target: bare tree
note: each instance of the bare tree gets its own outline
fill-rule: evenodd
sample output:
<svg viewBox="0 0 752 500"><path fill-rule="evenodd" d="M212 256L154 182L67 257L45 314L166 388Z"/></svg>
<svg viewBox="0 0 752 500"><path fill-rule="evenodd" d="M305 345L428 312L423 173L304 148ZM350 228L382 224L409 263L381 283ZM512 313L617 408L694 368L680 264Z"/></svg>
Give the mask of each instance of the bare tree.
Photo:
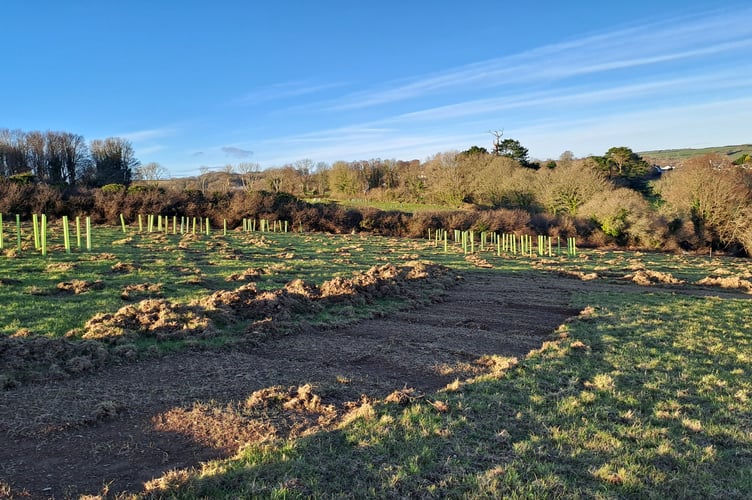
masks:
<svg viewBox="0 0 752 500"><path fill-rule="evenodd" d="M490 131L488 132L494 136L493 143L493 154L499 155L502 147L502 139L504 132L503 130L499 131L496 131Z"/></svg>
<svg viewBox="0 0 752 500"><path fill-rule="evenodd" d="M208 166L201 166L199 170L200 172L199 178L202 194L206 195L209 179L209 174L210 170Z"/></svg>
<svg viewBox="0 0 752 500"><path fill-rule="evenodd" d="M551 214L566 214L574 216L578 214L579 208L597 194L611 188L604 178L603 174L583 162L573 162L568 165L563 165L552 170L547 169L536 172L536 184L535 188L537 201Z"/></svg>
<svg viewBox="0 0 752 500"><path fill-rule="evenodd" d="M151 162L140 166L136 168L136 179L155 186L158 185L159 181L168 176L168 170L160 164L155 162Z"/></svg>
<svg viewBox="0 0 752 500"><path fill-rule="evenodd" d="M62 146L64 179L69 185L75 185L84 174L91 164L89 153L84 137L81 135L70 133L62 133L60 137Z"/></svg>
<svg viewBox="0 0 752 500"><path fill-rule="evenodd" d="M313 174L314 164L313 160L306 158L295 161L294 166L295 170L296 170L299 183L299 187L302 195L307 195L311 194L313 182Z"/></svg>
<svg viewBox="0 0 752 500"><path fill-rule="evenodd" d="M228 163L223 169L225 183L224 184L225 192L229 192L231 188L232 180L235 170L234 166Z"/></svg>
<svg viewBox="0 0 752 500"><path fill-rule="evenodd" d="M248 191L251 190L258 176L260 168L260 164L253 162L243 162L238 164L236 168L240 176L241 182L244 190Z"/></svg>
<svg viewBox="0 0 752 500"><path fill-rule="evenodd" d="M26 163L25 146L25 134L19 130L12 130L4 129L0 131L0 173L5 176L9 176L20 173L27 172L29 169Z"/></svg>

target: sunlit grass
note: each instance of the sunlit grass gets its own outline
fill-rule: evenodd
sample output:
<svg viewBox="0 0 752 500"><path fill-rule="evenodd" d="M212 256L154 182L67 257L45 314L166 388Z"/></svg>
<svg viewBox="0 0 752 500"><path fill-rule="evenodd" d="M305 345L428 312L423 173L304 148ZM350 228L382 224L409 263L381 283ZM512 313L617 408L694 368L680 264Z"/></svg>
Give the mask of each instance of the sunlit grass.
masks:
<svg viewBox="0 0 752 500"><path fill-rule="evenodd" d="M375 201L363 199L353 199L349 200L339 200L335 202L347 208L359 208L370 207L385 211L398 211L408 213L433 212L440 212L461 210L461 208L451 207L445 205L414 203L395 202L381 201Z"/></svg>

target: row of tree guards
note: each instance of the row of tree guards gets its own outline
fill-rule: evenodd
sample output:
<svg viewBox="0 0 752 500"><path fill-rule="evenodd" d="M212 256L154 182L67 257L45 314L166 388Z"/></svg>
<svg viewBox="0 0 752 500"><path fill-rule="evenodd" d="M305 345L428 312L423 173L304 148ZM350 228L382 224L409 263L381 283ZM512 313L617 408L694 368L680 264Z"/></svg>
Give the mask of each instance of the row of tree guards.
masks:
<svg viewBox="0 0 752 500"><path fill-rule="evenodd" d="M528 256L547 256L562 255L562 239L557 236L554 245L554 238L546 235L537 235L537 241L530 235L518 235L511 233L482 232L453 230L452 239L453 243L461 246L465 254L475 254L477 240L480 251L495 251L498 256L502 254ZM445 253L449 252L449 231L442 229L432 230L428 228L428 239L433 241L436 247L443 243ZM577 255L576 237L567 237L565 252L567 256L573 257Z"/></svg>
<svg viewBox="0 0 752 500"><path fill-rule="evenodd" d="M139 214L137 220L139 233L148 232L170 233L184 235L190 233L212 235L212 229L209 218L181 216L179 220L177 216L143 215ZM73 246L80 250L91 251L92 247L91 227L91 217L78 217L70 221L68 216L63 216L60 222L63 236L63 245L66 253L71 253ZM33 214L31 222L35 250L46 256L49 250L48 241L50 230L46 214ZM243 232L288 232L290 225L288 221L284 221L261 219L242 219ZM23 249L23 236L21 216L16 213L14 229L15 246L19 252ZM2 212L0 215L0 250L6 249L6 230ZM120 221L123 234L127 233L129 228L123 214L120 214ZM223 234L227 234L227 221L223 220Z"/></svg>
<svg viewBox="0 0 752 500"><path fill-rule="evenodd" d="M139 233L145 232L161 232L185 235L186 233L211 235L212 230L209 218L181 216L178 225L178 216L148 215L144 218L140 213L137 218ZM288 221L284 221L261 219L242 219L242 227L244 232L255 232L258 226L258 232L288 232L289 226ZM127 233L128 227L124 215L120 213L120 221L123 233ZM227 220L223 219L222 231L225 236L227 232Z"/></svg>
<svg viewBox="0 0 752 500"><path fill-rule="evenodd" d="M68 216L63 216L61 220L62 227L64 248L66 253L71 253L72 243L72 228L75 233L75 241L78 249L84 248L88 251L92 249L91 228L91 219L87 216L83 221L83 231L82 228L82 218L77 216L73 222L69 221ZM47 216L34 214L32 217L32 230L35 250L40 251L43 256L46 256L48 251L48 227ZM15 243L18 251L22 251L22 227L20 215L16 214L15 221ZM0 213L0 250L5 250L5 225L3 219L3 214Z"/></svg>
<svg viewBox="0 0 752 500"><path fill-rule="evenodd" d="M557 236L555 248L552 236L538 235L536 246L532 236L490 232L482 232L454 230L452 235L454 244L461 245L464 253L475 253L477 239L480 251L495 250L498 256L505 254L528 256L562 255L562 240ZM212 230L209 218L181 216L178 223L178 216L144 215L138 214L138 233L149 233L158 232L168 234L202 234L211 235ZM65 253L71 253L73 236L75 236L75 245L80 250L92 251L91 229L91 220L88 216L83 219L78 216L71 222L67 216L63 216L61 221ZM242 219L242 228L243 232L288 232L290 225L287 221L260 219ZM46 215L33 214L32 219L32 229L35 249L46 257L48 250L48 225ZM438 229L432 231L428 229L428 237L437 247L443 242L445 254L449 249L449 231ZM15 238L18 251L22 251L22 227L20 215L15 216ZM576 238L568 237L566 241L566 256L577 256ZM5 249L5 225L3 221L3 214L0 213L0 250ZM120 214L122 233L127 233L129 228L123 214ZM222 229L223 234L227 234L227 222L225 218Z"/></svg>

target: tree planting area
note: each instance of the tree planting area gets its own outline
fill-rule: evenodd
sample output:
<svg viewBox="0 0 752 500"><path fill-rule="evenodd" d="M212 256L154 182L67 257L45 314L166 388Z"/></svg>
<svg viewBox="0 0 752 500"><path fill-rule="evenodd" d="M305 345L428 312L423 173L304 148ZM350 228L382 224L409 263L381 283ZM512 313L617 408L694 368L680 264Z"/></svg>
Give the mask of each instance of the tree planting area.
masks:
<svg viewBox="0 0 752 500"><path fill-rule="evenodd" d="M5 229L6 255L2 256L0 370L0 493L11 498L91 497L142 498L531 496L536 497L746 497L752 489L752 388L748 374L752 350L752 328L748 314L752 269L747 259L560 247L531 238L529 251L511 247L510 239L468 232L456 240L450 230L417 239L291 230L296 225L245 220L235 231L180 218L165 220L143 217L143 225L92 226L89 249L84 233L79 247L73 229L69 251L59 224L50 225L46 257L36 247L30 224L22 223L21 251Z"/></svg>

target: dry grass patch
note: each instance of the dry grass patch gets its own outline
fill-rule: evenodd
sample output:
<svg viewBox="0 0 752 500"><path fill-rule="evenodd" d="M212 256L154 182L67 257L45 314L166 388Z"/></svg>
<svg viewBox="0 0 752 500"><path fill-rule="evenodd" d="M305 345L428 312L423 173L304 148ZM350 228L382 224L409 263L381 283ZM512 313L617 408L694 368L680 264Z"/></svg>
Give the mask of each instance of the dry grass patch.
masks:
<svg viewBox="0 0 752 500"><path fill-rule="evenodd" d="M728 289L742 290L747 293L752 293L752 282L737 276L727 276L723 277L719 276L708 276L696 282L696 284L704 286L718 287Z"/></svg>
<svg viewBox="0 0 752 500"><path fill-rule="evenodd" d="M75 268L75 264L64 262L59 262L55 263L51 263L46 266L45 271L48 273L58 273L71 271Z"/></svg>
<svg viewBox="0 0 752 500"><path fill-rule="evenodd" d="M657 284L682 284L686 281L675 278L672 274L646 269L642 269L632 273L625 275L624 278L630 280L639 285L646 286Z"/></svg>
<svg viewBox="0 0 752 500"><path fill-rule="evenodd" d="M597 273L593 272L587 273L577 270L567 270L563 269L561 270L557 270L557 273L562 276L575 278L584 281L589 281L597 279L599 277Z"/></svg>
<svg viewBox="0 0 752 500"><path fill-rule="evenodd" d="M466 261L472 264L477 267L482 268L493 268L493 265L486 260L482 258L475 254L470 254L465 257Z"/></svg>
<svg viewBox="0 0 752 500"><path fill-rule="evenodd" d="M136 337L141 336L154 337L160 340L183 338L190 336L212 336L214 332L210 327L210 320L194 308L178 304L162 299L146 299L136 304L123 307L115 313L100 313L91 318L84 326L83 339L97 339L114 341L126 337Z"/></svg>
<svg viewBox="0 0 752 500"><path fill-rule="evenodd" d="M128 285L124 287L121 293L121 298L124 300L134 300L146 297L154 298L162 296L162 289L163 285L160 283L142 283L138 284Z"/></svg>
<svg viewBox="0 0 752 500"><path fill-rule="evenodd" d="M229 282L244 281L249 281L264 275L269 274L268 271L262 268L249 268L240 272L230 274L225 280Z"/></svg>
<svg viewBox="0 0 752 500"><path fill-rule="evenodd" d="M331 426L336 420L338 413L333 405L324 404L311 385L307 384L297 387L287 387L275 386L262 389L251 394L247 400L222 406L211 403L195 403L190 409L174 408L155 417L152 421L155 429L164 432L172 432L187 436L201 444L233 454L248 444L258 444L282 437L293 438L306 435Z"/></svg>
<svg viewBox="0 0 752 500"><path fill-rule="evenodd" d="M112 273L127 274L134 272L137 268L136 264L130 263L122 262L118 262L113 264L110 269Z"/></svg>
<svg viewBox="0 0 752 500"><path fill-rule="evenodd" d="M82 294L94 290L99 290L104 288L104 282L101 280L96 280L92 282L85 280L74 279L70 281L58 283L56 287L60 292L74 294Z"/></svg>

